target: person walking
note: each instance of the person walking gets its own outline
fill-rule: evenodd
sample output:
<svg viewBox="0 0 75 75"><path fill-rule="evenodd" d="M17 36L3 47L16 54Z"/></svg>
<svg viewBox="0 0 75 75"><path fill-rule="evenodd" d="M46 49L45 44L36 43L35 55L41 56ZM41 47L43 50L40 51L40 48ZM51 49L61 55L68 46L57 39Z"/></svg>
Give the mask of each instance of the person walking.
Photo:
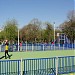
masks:
<svg viewBox="0 0 75 75"><path fill-rule="evenodd" d="M6 56L7 54L10 60L10 55L8 53L8 45L9 45L7 40L6 39L5 46L5 58L6 60Z"/></svg>

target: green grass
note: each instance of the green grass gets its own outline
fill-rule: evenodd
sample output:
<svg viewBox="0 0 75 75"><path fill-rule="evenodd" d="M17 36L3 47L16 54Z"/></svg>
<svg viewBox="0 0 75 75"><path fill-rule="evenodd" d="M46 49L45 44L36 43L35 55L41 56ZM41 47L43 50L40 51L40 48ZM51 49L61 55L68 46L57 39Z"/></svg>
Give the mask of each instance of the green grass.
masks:
<svg viewBox="0 0 75 75"><path fill-rule="evenodd" d="M57 50L55 51L35 51L31 52L33 51L29 52L31 51L25 52L9 52L9 54L12 54L11 59L12 60L20 59L23 58L21 59L32 58L46 58L60 56L74 56L75 54L74 50ZM3 56L4 56L4 52L0 52L0 57ZM4 61L4 58L3 59ZM8 57L8 59L9 59L9 58Z"/></svg>

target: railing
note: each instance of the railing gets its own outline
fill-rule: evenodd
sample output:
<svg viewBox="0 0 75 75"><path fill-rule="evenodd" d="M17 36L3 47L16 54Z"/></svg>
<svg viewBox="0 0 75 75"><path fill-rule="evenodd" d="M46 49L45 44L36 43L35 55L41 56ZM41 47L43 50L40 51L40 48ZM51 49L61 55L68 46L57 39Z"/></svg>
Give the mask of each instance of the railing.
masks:
<svg viewBox="0 0 75 75"><path fill-rule="evenodd" d="M58 74L62 74L66 73L75 72L75 56L67 56L65 57L58 57Z"/></svg>
<svg viewBox="0 0 75 75"><path fill-rule="evenodd" d="M33 59L25 59L24 62L24 70L23 75L49 75L51 72L51 74L55 74L55 57L53 58L47 58ZM53 71L54 69L54 73Z"/></svg>
<svg viewBox="0 0 75 75"><path fill-rule="evenodd" d="M0 75L20 75L20 60L0 60Z"/></svg>
<svg viewBox="0 0 75 75"><path fill-rule="evenodd" d="M44 58L31 59L27 59L15 60L0 60L0 75L53 75L62 74L66 74L71 72L75 72L75 56L67 56L63 57L58 57Z"/></svg>
<svg viewBox="0 0 75 75"><path fill-rule="evenodd" d="M22 45L21 49L19 45L19 51L41 51L54 50L74 50L75 48L75 44L54 44L56 45L50 44L22 44ZM9 51L18 51L18 45L9 45ZM0 51L4 51L5 49L5 45L0 45ZM55 46L55 47L54 48L54 46Z"/></svg>

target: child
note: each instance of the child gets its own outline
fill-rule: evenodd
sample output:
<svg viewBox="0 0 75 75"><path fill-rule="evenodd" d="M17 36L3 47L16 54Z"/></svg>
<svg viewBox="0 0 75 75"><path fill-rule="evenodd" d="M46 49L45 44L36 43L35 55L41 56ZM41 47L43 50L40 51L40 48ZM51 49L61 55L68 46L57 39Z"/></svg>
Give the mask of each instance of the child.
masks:
<svg viewBox="0 0 75 75"><path fill-rule="evenodd" d="M6 53L8 56L10 60L10 57L8 53L8 42L6 40L5 47L5 60L6 58Z"/></svg>

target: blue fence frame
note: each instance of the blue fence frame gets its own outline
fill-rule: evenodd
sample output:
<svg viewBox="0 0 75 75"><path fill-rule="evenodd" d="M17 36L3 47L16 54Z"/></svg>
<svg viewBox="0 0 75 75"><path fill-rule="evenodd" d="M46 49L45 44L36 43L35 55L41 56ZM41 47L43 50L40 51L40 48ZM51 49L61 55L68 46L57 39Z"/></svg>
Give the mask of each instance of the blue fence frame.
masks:
<svg viewBox="0 0 75 75"><path fill-rule="evenodd" d="M41 51L52 50L56 49L54 50L68 50L66 49L71 50L75 49L75 44L54 44L56 45L50 44L42 44L38 43L40 44L36 43L38 44L22 44L22 48L21 49L23 50L20 50L20 45L19 47L19 51ZM9 45L9 51L18 51L18 45ZM5 49L5 45L0 45L0 51L4 51ZM55 46L55 47L54 48L54 46Z"/></svg>
<svg viewBox="0 0 75 75"><path fill-rule="evenodd" d="M51 73L51 74L55 74L55 72L54 72L50 72L54 70L55 71L55 57L51 58L47 58L33 59L24 59L24 70L23 74L26 75L49 75Z"/></svg>
<svg viewBox="0 0 75 75"><path fill-rule="evenodd" d="M0 75L20 75L20 60L0 60Z"/></svg>
<svg viewBox="0 0 75 75"><path fill-rule="evenodd" d="M68 74L67 73L75 72L75 56L66 56L64 57L58 57L58 74L66 74L64 73Z"/></svg>
<svg viewBox="0 0 75 75"><path fill-rule="evenodd" d="M0 75L56 75L56 66L58 65L57 69L58 69L58 74L65 74L73 72L75 72L75 56L65 56L63 57L58 57L44 58L30 59L23 59L22 61L20 60L0 60ZM56 65L56 60L58 60L58 64L57 63Z"/></svg>

